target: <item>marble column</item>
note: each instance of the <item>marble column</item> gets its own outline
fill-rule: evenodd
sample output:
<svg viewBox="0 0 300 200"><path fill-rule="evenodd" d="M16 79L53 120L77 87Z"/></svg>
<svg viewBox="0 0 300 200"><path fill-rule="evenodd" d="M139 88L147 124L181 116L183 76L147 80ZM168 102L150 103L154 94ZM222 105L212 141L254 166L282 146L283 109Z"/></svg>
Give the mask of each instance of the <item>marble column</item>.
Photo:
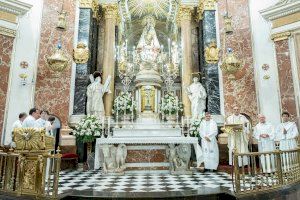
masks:
<svg viewBox="0 0 300 200"><path fill-rule="evenodd" d="M110 74L111 78L110 89L111 93L110 94L106 93L104 97L104 101L105 113L106 116L111 116L112 112L113 103L114 97L114 87L115 65L115 60L114 56L115 50L115 29L118 10L117 4L105 4L102 6L103 8L105 20L105 26L104 33L105 37L104 44L103 70L103 82L104 82Z"/></svg>
<svg viewBox="0 0 300 200"><path fill-rule="evenodd" d="M185 91L185 87L186 87L191 84L191 78L193 70L192 61L192 41L191 36L192 38L191 31L191 16L193 9L192 7L188 6L181 6L179 12L178 17L178 21L181 28L181 33L182 55L182 67L181 71L182 91L182 100L184 108L184 115L187 116L191 116L191 104L187 94Z"/></svg>
<svg viewBox="0 0 300 200"><path fill-rule="evenodd" d="M84 115L86 112L86 92L87 86L89 83L89 74L92 73L92 55L91 55L93 52L91 51L92 47L93 39L92 35L93 29L93 7L92 0L89 4L87 3L82 3L86 1L81 1L83 2L80 2L79 23L78 28L78 43L81 42L85 43L88 47L90 51L90 57L87 63L81 64L76 64L75 88L74 94L74 98L73 115Z"/></svg>
<svg viewBox="0 0 300 200"><path fill-rule="evenodd" d="M208 95L207 104L207 111L213 114L218 115L220 114L220 99L219 84L219 80L218 63L207 63L204 59L204 66L203 71L205 79L203 83ZM203 41L204 49L209 46L212 41L213 41L217 42L216 27L215 2L214 0L207 0L203 1L203 18L202 22L203 30Z"/></svg>
<svg viewBox="0 0 300 200"><path fill-rule="evenodd" d="M291 34L290 32L284 32L286 33L281 33L273 35L272 38L275 44L276 54L277 65L278 69L279 85L280 92L281 106L281 111L288 111L293 119L297 118L297 112L295 94L294 87L293 78L289 48L289 44L288 39Z"/></svg>

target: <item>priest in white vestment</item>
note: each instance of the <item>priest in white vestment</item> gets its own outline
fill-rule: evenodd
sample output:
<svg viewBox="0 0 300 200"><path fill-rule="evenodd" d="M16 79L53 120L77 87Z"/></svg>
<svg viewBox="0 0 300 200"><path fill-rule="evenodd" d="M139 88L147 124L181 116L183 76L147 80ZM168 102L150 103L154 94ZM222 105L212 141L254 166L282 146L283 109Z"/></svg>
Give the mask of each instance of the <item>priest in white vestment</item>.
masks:
<svg viewBox="0 0 300 200"><path fill-rule="evenodd" d="M35 121L36 125L36 128L46 128L46 124L49 117L49 112L45 110L42 110L41 113L41 117Z"/></svg>
<svg viewBox="0 0 300 200"><path fill-rule="evenodd" d="M13 131L16 128L22 128L23 121L24 121L27 116L27 114L25 113L20 113L19 115L19 119L13 123L12 128ZM7 134L5 136L5 140L4 144L7 145L11 145L9 146L15 147L14 141L13 143L12 140L13 134L11 131L10 135L8 131Z"/></svg>
<svg viewBox="0 0 300 200"><path fill-rule="evenodd" d="M218 164L219 166L219 151L216 137L218 133L217 123L212 119L211 118L211 114L209 113L205 113L205 118L201 123L199 129L198 129L200 134L201 140L201 144L203 153L204 161L204 168L210 170L217 170Z"/></svg>
<svg viewBox="0 0 300 200"><path fill-rule="evenodd" d="M240 108L236 106L233 108L234 114L228 117L226 123L229 124L242 124L243 126L243 132L239 135L234 136L233 134L229 134L228 137L229 158L229 165L233 165L232 156L233 151L235 146L235 136L236 138L236 148L238 153L249 153L249 150L248 145L250 130L249 132L250 123L249 121L244 115L240 114ZM238 164L241 167L249 164L249 158L246 156L244 156L243 159L239 157Z"/></svg>
<svg viewBox="0 0 300 200"><path fill-rule="evenodd" d="M25 119L22 124L22 127L25 128L35 128L37 127L36 120L39 119L40 115L40 111L38 109L34 108L32 108L31 110L30 108L29 114Z"/></svg>
<svg viewBox="0 0 300 200"><path fill-rule="evenodd" d="M276 139L279 143L279 149L283 151L288 150L296 149L297 147L297 138L299 134L296 123L294 122L289 121L290 119L290 114L287 112L283 112L282 115L282 123L277 126L276 131ZM295 161L295 155L291 153L286 153L282 156L283 170L288 170L292 163L291 162Z"/></svg>
<svg viewBox="0 0 300 200"><path fill-rule="evenodd" d="M274 139L275 137L274 128L271 123L266 122L266 119L264 115L260 114L258 118L259 118L259 123L255 126L254 131L254 136L258 141L258 151L261 152L266 152L275 151L275 144ZM261 155L260 158L261 166L264 173L269 173L274 172L275 168L275 163L274 156L272 155Z"/></svg>

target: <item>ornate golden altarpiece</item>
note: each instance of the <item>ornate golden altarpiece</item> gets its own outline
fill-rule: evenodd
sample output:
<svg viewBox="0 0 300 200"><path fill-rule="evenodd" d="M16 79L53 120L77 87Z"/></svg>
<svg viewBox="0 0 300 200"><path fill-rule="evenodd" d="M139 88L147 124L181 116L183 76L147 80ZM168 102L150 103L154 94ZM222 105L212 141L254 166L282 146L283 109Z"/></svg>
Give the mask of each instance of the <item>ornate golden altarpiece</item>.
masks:
<svg viewBox="0 0 300 200"><path fill-rule="evenodd" d="M13 130L13 141L15 144L15 148L7 150L4 149L0 150L0 191L15 193L18 195L24 194L45 197L51 193L52 197L57 195L58 185L58 180L60 168L60 164L61 154L54 154L55 137L47 136L44 129L24 128L18 128ZM50 175L53 174L53 179L50 180Z"/></svg>

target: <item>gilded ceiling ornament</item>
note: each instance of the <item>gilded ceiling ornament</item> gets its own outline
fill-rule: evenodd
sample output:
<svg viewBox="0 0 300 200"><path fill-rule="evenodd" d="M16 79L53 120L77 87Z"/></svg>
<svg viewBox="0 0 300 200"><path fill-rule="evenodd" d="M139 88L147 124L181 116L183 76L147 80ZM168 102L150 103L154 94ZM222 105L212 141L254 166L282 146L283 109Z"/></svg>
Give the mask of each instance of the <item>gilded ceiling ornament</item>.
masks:
<svg viewBox="0 0 300 200"><path fill-rule="evenodd" d="M147 15L153 15L157 18L162 17L167 17L169 13L169 3L171 2L164 0L130 0L129 2L128 0L128 5L130 13L134 16L141 17Z"/></svg>
<svg viewBox="0 0 300 200"><path fill-rule="evenodd" d="M289 31L280 33L273 34L271 35L271 39L275 42L288 39L291 35L291 32L287 32Z"/></svg>
<svg viewBox="0 0 300 200"><path fill-rule="evenodd" d="M116 19L118 16L118 8L117 4L103 4L102 7L104 11L104 15L105 19Z"/></svg>
<svg viewBox="0 0 300 200"><path fill-rule="evenodd" d="M73 59L75 63L79 64L83 64L87 62L89 58L89 50L86 44L82 42L79 42L76 47L73 51Z"/></svg>
<svg viewBox="0 0 300 200"><path fill-rule="evenodd" d="M212 41L205 49L205 61L210 64L213 64L218 63L219 59L219 55L220 49L216 47L218 46L217 45L215 41Z"/></svg>

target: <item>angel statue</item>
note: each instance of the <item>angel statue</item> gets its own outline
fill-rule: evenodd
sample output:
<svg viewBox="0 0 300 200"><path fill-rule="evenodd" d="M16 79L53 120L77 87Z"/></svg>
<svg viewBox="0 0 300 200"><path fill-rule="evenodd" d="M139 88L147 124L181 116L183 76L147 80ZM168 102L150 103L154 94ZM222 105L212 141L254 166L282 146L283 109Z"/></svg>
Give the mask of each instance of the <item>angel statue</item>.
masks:
<svg viewBox="0 0 300 200"><path fill-rule="evenodd" d="M105 109L104 111L103 97L105 93L112 93L109 89L110 84L111 80L111 76L108 76L107 80L106 80L104 85L101 84L101 73L97 71L90 75L90 78L91 84L88 85L87 90L87 103L86 107L87 115L93 115L99 118L100 119L104 117Z"/></svg>

